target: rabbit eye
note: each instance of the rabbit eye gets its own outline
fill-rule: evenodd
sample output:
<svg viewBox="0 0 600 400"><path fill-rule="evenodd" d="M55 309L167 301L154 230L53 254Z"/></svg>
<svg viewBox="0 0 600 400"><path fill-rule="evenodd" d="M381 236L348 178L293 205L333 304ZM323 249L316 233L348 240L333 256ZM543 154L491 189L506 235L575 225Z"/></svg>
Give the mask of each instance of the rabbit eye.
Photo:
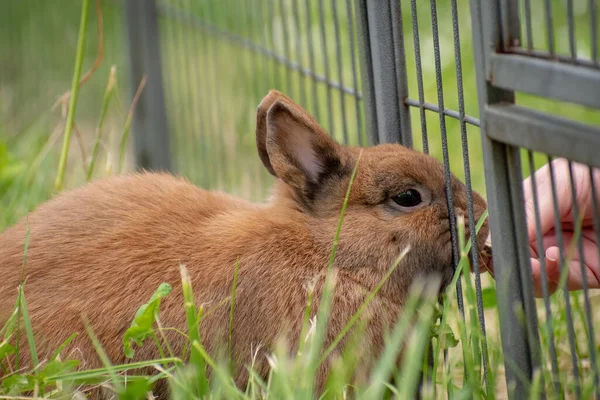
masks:
<svg viewBox="0 0 600 400"><path fill-rule="evenodd" d="M422 203L422 199L420 194L417 190L413 189L409 189L400 193L392 198L395 203L402 207L409 208L414 207Z"/></svg>

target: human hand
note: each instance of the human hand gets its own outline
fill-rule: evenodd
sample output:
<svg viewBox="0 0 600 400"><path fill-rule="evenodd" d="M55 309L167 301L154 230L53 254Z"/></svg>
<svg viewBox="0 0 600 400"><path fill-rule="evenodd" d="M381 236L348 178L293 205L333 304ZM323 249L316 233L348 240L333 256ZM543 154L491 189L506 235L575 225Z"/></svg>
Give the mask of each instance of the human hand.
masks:
<svg viewBox="0 0 600 400"><path fill-rule="evenodd" d="M537 235L532 181L531 176L524 180L523 185L527 227L530 249L533 281L536 296L542 297L542 272L541 259L544 257L550 295L557 290L561 274L560 253L554 222L554 206L549 166L546 165L535 172L535 182L537 189L537 198L540 222L540 230L543 242L543 254L538 253ZM568 262L568 275L566 283L569 290L578 290L583 288L583 282L581 258L575 233L576 222L572 213L573 202L568 160L557 159L552 162L554 173L559 215L561 222L565 258ZM594 206L589 166L572 162L574 180L579 216L583 217L581 235L583 247L583 272L587 279L587 288L600 288L600 255L594 225ZM600 196L600 171L594 170L593 178L597 196Z"/></svg>

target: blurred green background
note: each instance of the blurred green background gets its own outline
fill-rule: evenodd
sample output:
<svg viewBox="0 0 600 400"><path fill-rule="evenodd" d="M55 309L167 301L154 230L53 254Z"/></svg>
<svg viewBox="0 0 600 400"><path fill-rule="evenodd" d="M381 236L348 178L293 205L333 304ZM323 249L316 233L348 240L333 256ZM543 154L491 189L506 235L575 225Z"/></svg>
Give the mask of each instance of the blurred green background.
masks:
<svg viewBox="0 0 600 400"><path fill-rule="evenodd" d="M309 72L362 93L353 2L344 0L324 1L287 0L277 1L227 0L211 1L170 0L158 2L161 52L164 83L173 168L202 186L225 190L254 200L265 199L272 179L262 168L254 149L254 120L256 106L269 89L276 88L286 93L312 113L334 137L355 144L364 144L367 138L362 101L320 82L315 84ZM64 120L60 107L52 108L59 97L70 89L79 23L81 1L10 0L0 15L0 188L2 192L3 224L12 222L26 211L51 195ZM126 20L122 1L102 0L103 61L81 90L76 117L76 136L71 145L66 188L83 183L85 161L89 155L100 116L110 68L116 65L118 89L107 114L99 174L114 173L115 154L132 96L139 82L130 82ZM437 105L438 98L435 70L430 2L401 1L410 98L418 100L418 93L411 8L416 7L422 64L424 100ZM458 110L454 37L450 0L440 0L437 5L444 100L446 108ZM458 20L466 114L478 117L468 0L458 0ZM422 150L422 127L426 126L430 154L442 160L440 122L438 113L427 111L425 121L421 121L419 109L412 108L414 146ZM599 113L573 105L549 101L519 94L518 103L595 124L600 124ZM467 131L473 187L483 193L485 185L478 127L468 126ZM460 179L464 179L460 123L446 116L450 166ZM578 51L584 59L591 54L588 1L575 0ZM99 52L99 36L96 11L92 0L83 72L91 67ZM553 0L557 52L567 53L566 14L562 0ZM532 3L535 48L544 49L546 44L541 0ZM282 56L298 68L291 70L277 56ZM27 171L30 179L27 183L15 184Z"/></svg>

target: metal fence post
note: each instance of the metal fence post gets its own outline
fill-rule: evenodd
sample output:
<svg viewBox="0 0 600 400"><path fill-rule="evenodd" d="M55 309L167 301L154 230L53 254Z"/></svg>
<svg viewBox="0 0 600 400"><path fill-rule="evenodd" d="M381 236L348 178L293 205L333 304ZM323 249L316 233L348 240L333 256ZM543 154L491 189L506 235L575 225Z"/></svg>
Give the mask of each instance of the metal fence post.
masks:
<svg viewBox="0 0 600 400"><path fill-rule="evenodd" d="M405 63L402 22L400 5L397 1L389 0L361 0L355 2L357 12L359 31L359 47L361 58L361 69L367 124L373 144L398 142L408 147L412 147L412 139L409 107L403 102L408 96L408 88Z"/></svg>
<svg viewBox="0 0 600 400"><path fill-rule="evenodd" d="M151 170L170 170L171 166L161 66L161 58L159 46L159 30L155 0L126 0L126 18L129 42L129 52L131 83L134 93L145 74L147 78L146 85L138 101L133 117L132 132L134 143L136 167Z"/></svg>
<svg viewBox="0 0 600 400"><path fill-rule="evenodd" d="M514 92L495 87L490 80L489 60L492 53L500 52L504 49L503 38L519 38L518 21L512 14L504 17L504 22L511 21L502 26L501 11L509 10L511 0L470 0L473 39L480 118L490 224L494 250L494 263L502 345L505 359L507 388L511 399L525 399L529 397L528 389L535 370L540 367L540 346L537 328L537 316L531 290L531 274L526 272L530 267L524 215L520 156L518 147L499 142L490 137L487 113L490 108L500 104L513 104L515 100Z"/></svg>

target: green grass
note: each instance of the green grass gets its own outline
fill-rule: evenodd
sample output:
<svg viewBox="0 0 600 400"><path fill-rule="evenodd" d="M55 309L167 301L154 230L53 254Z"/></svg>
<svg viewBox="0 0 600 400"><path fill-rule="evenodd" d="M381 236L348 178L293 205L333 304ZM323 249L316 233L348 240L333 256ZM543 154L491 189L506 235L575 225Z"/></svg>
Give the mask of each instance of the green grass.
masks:
<svg viewBox="0 0 600 400"><path fill-rule="evenodd" d="M336 139L359 145L366 142L363 103L326 87L276 62L186 22L161 16L161 47L172 156L176 170L204 187L224 190L255 200L264 199L273 180L261 165L255 151L254 120L256 105L270 88L279 88L309 110ZM69 6L57 7L48 2L20 1L11 2L7 12L0 13L0 190L0 230L16 222L30 210L57 193L54 184L61 155L60 144L65 125L61 109L51 110L51 105L70 87L77 44L81 2L70 0ZM423 388L425 398L465 397L502 398L506 392L494 284L489 277L483 276L487 345L488 385L481 381L482 357L486 349L478 319L474 290L470 277L456 275L453 284L461 278L467 319L461 319L453 286L447 290L443 309L430 313L439 317L435 326L431 326L427 307L421 308L417 296L407 303L406 314L391 331L387 349L372 374L372 385L357 392L365 398L386 392L401 395L415 385L415 373L422 369L423 338L434 332L434 385ZM80 384L108 380L124 397L142 394L155 379L169 379L176 398L209 391L213 397L259 398L311 393L310 379L323 351L306 318L303 332L309 339L294 358L279 350L273 356L274 370L266 383L253 375L246 393L232 386L227 360L211 360L201 346L201 332L194 334L194 318L201 318L203 311L188 302L190 323L189 363L183 364L184 355L173 355L153 319L146 319L142 339L155 341L163 350L163 359L75 373L76 360L62 361L53 358L47 365L35 366L0 383L0 393L11 395L29 389L50 397L58 387L66 392ZM358 66L358 53L352 54L348 39L353 31L347 22L345 1L335 0L336 12L343 18L337 28L342 41L337 43L332 4L327 1L323 12L324 32L319 29L320 8L306 9L300 0L297 15L291 14L293 3L285 2L283 13L278 2L270 9L231 0L200 2L177 0L161 2L236 34L261 43L305 67L311 67L309 37L314 47L314 70L318 74L353 87L352 60ZM82 139L69 141L63 187L72 188L88 180L120 172L122 163L128 168L127 135L130 121L129 100L139 82L129 83L127 67L124 16L114 1L103 1L105 55L102 65L80 91L74 120ZM550 316L538 301L544 367L540 373L551 399L561 397L552 389L548 347L551 332L557 345L561 385L572 394L573 389L564 298L560 291L551 298ZM445 108L458 109L457 84L449 0L437 1ZM478 117L468 0L458 0L465 112ZM416 1L424 78L424 99L434 104L438 102L435 76L429 3ZM518 94L517 103L600 126L600 114L585 108ZM592 387L581 293L571 295L583 392L588 394ZM411 110L415 148L422 149L422 127L426 127L430 155L443 160L439 115L427 111L423 122L417 108ZM473 188L486 195L479 129L469 126L466 130ZM418 93L409 0L402 3L410 98L418 98ZM446 117L449 163L455 175L464 178L460 123ZM0 357L10 351L16 320L27 324L24 286L15 307L18 312L10 321L0 321ZM349 351L334 363L330 384L332 397L347 388L349 372L355 361ZM90 9L87 45L84 50L83 71L92 66L98 44L95 13ZM581 7L585 2L576 1L579 10L576 14L578 49L586 56L589 34L586 29L589 17ZM414 355L397 371L390 362L402 338L409 340ZM135 375L135 368L159 364L162 372L155 378ZM535 48L544 47L544 23L534 25ZM564 32L566 13L555 12L556 32ZM564 54L568 47L567 35L556 35L557 49ZM391 375L404 385L390 388L383 384ZM216 371L207 383L203 374L207 365ZM544 155L536 154L535 167L545 163ZM592 294L592 306L600 308L600 297ZM540 11L542 0L531 1L533 9ZM422 320L409 319L418 307ZM552 1L555 10L561 10L562 2ZM464 369L479 371L465 377ZM324 54L328 55L329 69L325 69ZM531 173L523 161L523 175ZM272 23L261 23L270 15ZM337 49L343 57L338 65ZM363 90L359 78L356 89ZM353 40L357 43L355 25Z"/></svg>

